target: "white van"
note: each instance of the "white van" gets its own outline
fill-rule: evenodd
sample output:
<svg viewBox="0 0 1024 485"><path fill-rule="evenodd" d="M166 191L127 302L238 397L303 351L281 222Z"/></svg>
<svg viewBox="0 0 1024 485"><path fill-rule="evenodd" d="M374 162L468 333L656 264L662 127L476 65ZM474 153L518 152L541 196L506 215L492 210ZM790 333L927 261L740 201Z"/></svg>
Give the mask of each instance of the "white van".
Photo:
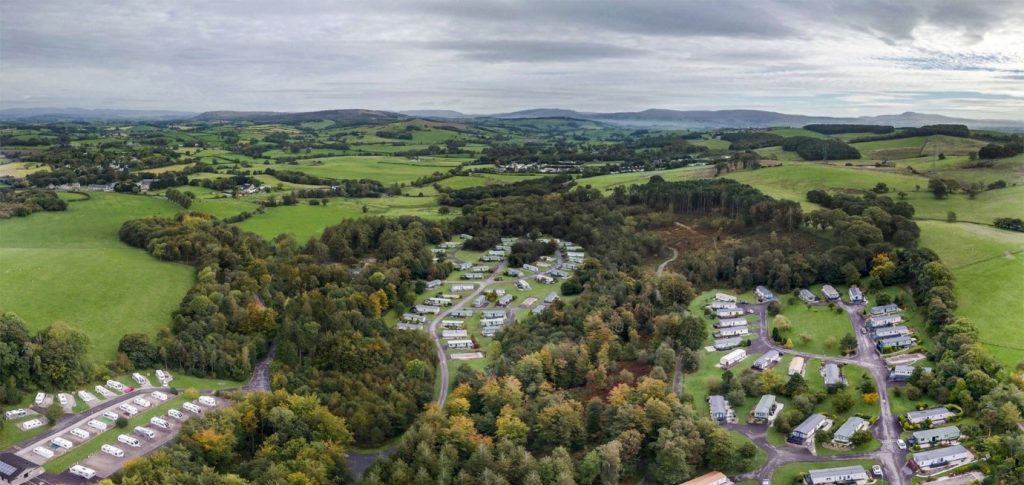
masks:
<svg viewBox="0 0 1024 485"><path fill-rule="evenodd" d="M90 479L94 477L96 473L96 471L90 468L80 465L73 465L69 471L73 474L82 477L86 479Z"/></svg>
<svg viewBox="0 0 1024 485"><path fill-rule="evenodd" d="M35 405L40 406L42 405L45 399L45 393L41 392L38 392L35 398Z"/></svg>
<svg viewBox="0 0 1024 485"><path fill-rule="evenodd" d="M40 446L33 448L32 452L44 458L49 459L54 456L54 452L47 448Z"/></svg>
<svg viewBox="0 0 1024 485"><path fill-rule="evenodd" d="M150 420L150 424L165 429L169 429L169 423L165 420L158 417L152 417Z"/></svg>
<svg viewBox="0 0 1024 485"><path fill-rule="evenodd" d="M198 399L199 403L205 406L210 407L216 407L217 403L214 397L206 396L200 396Z"/></svg>
<svg viewBox="0 0 1024 485"><path fill-rule="evenodd" d="M117 407L130 416L136 415L140 411L136 407L126 403L121 404Z"/></svg>
<svg viewBox="0 0 1024 485"><path fill-rule="evenodd" d="M172 417L178 420L183 420L185 419L185 415L176 409L170 409L167 414Z"/></svg>
<svg viewBox="0 0 1024 485"><path fill-rule="evenodd" d="M106 383L107 387L120 391L124 388L123 384L117 381L113 380L108 380Z"/></svg>
<svg viewBox="0 0 1024 485"><path fill-rule="evenodd" d="M91 435L90 433L80 428L75 428L70 431L70 434L83 440L89 439Z"/></svg>
<svg viewBox="0 0 1024 485"><path fill-rule="evenodd" d="M134 432L139 435L145 436L150 439L154 439L156 437L156 433L151 429L139 426L134 427Z"/></svg>
<svg viewBox="0 0 1024 485"><path fill-rule="evenodd" d="M120 434L117 438L119 442L126 444L133 447L139 447L141 443L139 440L131 436L124 434Z"/></svg>
<svg viewBox="0 0 1024 485"><path fill-rule="evenodd" d="M59 437L56 437L51 440L51 444L62 448L69 449L73 447L73 443L63 438Z"/></svg>
<svg viewBox="0 0 1024 485"><path fill-rule="evenodd" d="M115 394L111 392L108 388L101 386L98 385L94 388L96 392L100 394L106 398L113 397Z"/></svg>
<svg viewBox="0 0 1024 485"><path fill-rule="evenodd" d="M167 394L164 393L159 391L155 391L151 393L151 396L161 401L166 401L168 398Z"/></svg>
<svg viewBox="0 0 1024 485"><path fill-rule="evenodd" d="M34 419L23 422L21 426L23 430L27 430L36 428L42 426L43 422L39 419Z"/></svg>
<svg viewBox="0 0 1024 485"><path fill-rule="evenodd" d="M28 412L24 409L20 408L19 409L15 409L5 412L5 420L11 420L27 416Z"/></svg>
<svg viewBox="0 0 1024 485"><path fill-rule="evenodd" d="M107 444L101 446L101 451L116 457L123 457L124 455L123 450L115 446Z"/></svg>
<svg viewBox="0 0 1024 485"><path fill-rule="evenodd" d="M195 414L202 414L202 409L198 406L190 402L185 402L182 406L184 409Z"/></svg>
<svg viewBox="0 0 1024 485"><path fill-rule="evenodd" d="M111 420L115 421L118 419L119 415L116 413L112 411L107 411L103 413L103 417Z"/></svg>
<svg viewBox="0 0 1024 485"><path fill-rule="evenodd" d="M147 383L147 379L139 373L134 373L133 372L132 377L134 381L141 385L145 385Z"/></svg>
<svg viewBox="0 0 1024 485"><path fill-rule="evenodd" d="M108 427L106 423L93 419L95 420L90 420L87 424L88 426L101 431L106 431Z"/></svg>

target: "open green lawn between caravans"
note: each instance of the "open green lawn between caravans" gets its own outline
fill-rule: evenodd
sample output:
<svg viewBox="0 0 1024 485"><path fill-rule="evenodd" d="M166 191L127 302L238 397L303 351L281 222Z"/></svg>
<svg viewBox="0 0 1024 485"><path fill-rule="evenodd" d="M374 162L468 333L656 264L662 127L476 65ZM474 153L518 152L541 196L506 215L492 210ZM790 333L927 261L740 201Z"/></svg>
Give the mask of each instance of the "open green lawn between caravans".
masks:
<svg viewBox="0 0 1024 485"><path fill-rule="evenodd" d="M37 331L57 321L62 321L86 333L90 337L89 355L93 360L104 361L115 357L118 341L125 333L138 332L153 334L170 323L170 315L193 282L194 270L186 265L159 261L140 249L132 248L120 242L117 234L123 222L140 217L173 215L181 208L164 199L117 194L93 193L90 199L72 201L65 212L39 212L26 217L0 221L0 309L18 314L32 330Z"/></svg>

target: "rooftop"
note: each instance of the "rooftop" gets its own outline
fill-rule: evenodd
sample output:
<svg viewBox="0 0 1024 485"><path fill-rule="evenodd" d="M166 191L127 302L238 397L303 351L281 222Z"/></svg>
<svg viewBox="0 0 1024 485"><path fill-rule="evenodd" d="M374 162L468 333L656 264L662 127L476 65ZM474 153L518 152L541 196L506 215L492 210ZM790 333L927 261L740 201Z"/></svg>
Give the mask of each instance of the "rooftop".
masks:
<svg viewBox="0 0 1024 485"><path fill-rule="evenodd" d="M961 445L953 445L953 446L929 450L918 452L913 454L913 458L915 461L924 462L936 460L951 456L970 452L966 448Z"/></svg>
<svg viewBox="0 0 1024 485"><path fill-rule="evenodd" d="M809 476L813 482L821 481L834 476L867 475L866 471L863 466L849 466L833 468L814 470L809 470Z"/></svg>

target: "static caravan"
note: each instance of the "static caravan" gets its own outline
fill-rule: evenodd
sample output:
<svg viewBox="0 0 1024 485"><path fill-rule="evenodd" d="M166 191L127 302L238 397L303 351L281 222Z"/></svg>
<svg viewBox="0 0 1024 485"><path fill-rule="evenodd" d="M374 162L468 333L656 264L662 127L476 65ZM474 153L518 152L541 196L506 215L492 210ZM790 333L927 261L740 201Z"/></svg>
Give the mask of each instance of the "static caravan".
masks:
<svg viewBox="0 0 1024 485"><path fill-rule="evenodd" d="M435 315L440 312L440 308L436 306L424 305L415 305L414 309L415 309L416 313L423 314L433 314Z"/></svg>
<svg viewBox="0 0 1024 485"><path fill-rule="evenodd" d="M46 447L38 446L32 449L32 453L40 456L46 459L50 459L54 456L54 452Z"/></svg>
<svg viewBox="0 0 1024 485"><path fill-rule="evenodd" d="M108 380L106 383L107 387L120 391L124 389L124 385L119 382L114 380Z"/></svg>
<svg viewBox="0 0 1024 485"><path fill-rule="evenodd" d="M870 314L873 316L878 316L892 313L896 313L901 311L897 304L889 304L885 305L875 306L870 309Z"/></svg>
<svg viewBox="0 0 1024 485"><path fill-rule="evenodd" d="M68 470L71 474L82 477L86 479L90 479L94 477L96 473L96 470L80 465L74 465Z"/></svg>
<svg viewBox="0 0 1024 485"><path fill-rule="evenodd" d="M755 289L755 295L759 303L760 302L764 302L777 301L776 296L767 287L763 286L757 286Z"/></svg>
<svg viewBox="0 0 1024 485"><path fill-rule="evenodd" d="M106 398L113 397L114 395L110 390L105 387L98 385L94 388L96 392L100 394Z"/></svg>
<svg viewBox="0 0 1024 485"><path fill-rule="evenodd" d="M190 402L186 402L182 405L183 409L184 409L195 414L202 414L202 408Z"/></svg>
<svg viewBox="0 0 1024 485"><path fill-rule="evenodd" d="M521 279L518 279L516 283L516 287L521 290L525 291L531 289L531 286L525 280Z"/></svg>
<svg viewBox="0 0 1024 485"><path fill-rule="evenodd" d="M717 350L727 350L735 347L740 345L743 341L742 337L731 337L733 338L716 339L714 343L714 348Z"/></svg>
<svg viewBox="0 0 1024 485"><path fill-rule="evenodd" d="M150 424L157 427L165 429L169 429L169 423L165 420L161 418L157 417L152 417L150 420Z"/></svg>
<svg viewBox="0 0 1024 485"><path fill-rule="evenodd" d="M538 300L536 297L529 297L524 300L521 305L523 307L529 307L535 304Z"/></svg>
<svg viewBox="0 0 1024 485"><path fill-rule="evenodd" d="M22 423L21 426L23 430L27 430L37 428L43 425L43 422L39 419L32 419Z"/></svg>
<svg viewBox="0 0 1024 485"><path fill-rule="evenodd" d="M467 330L442 330L442 338L446 340L457 339L465 339L469 337Z"/></svg>
<svg viewBox="0 0 1024 485"><path fill-rule="evenodd" d="M816 303L818 300L817 296L815 295L809 290L805 288L799 291L799 298L807 303Z"/></svg>
<svg viewBox="0 0 1024 485"><path fill-rule="evenodd" d="M469 284L453 284L450 288L452 292L456 292L472 291L475 289L475 285Z"/></svg>
<svg viewBox="0 0 1024 485"><path fill-rule="evenodd" d="M463 328L464 324L464 320L450 319L443 319L441 323L442 327L448 329L456 329Z"/></svg>
<svg viewBox="0 0 1024 485"><path fill-rule="evenodd" d="M452 305L453 301L451 299L439 297L432 297L434 298L429 298L425 301L428 305L441 306L448 306Z"/></svg>
<svg viewBox="0 0 1024 485"><path fill-rule="evenodd" d="M520 277L524 275L523 271L516 269L512 268L508 268L506 271L506 275L509 276L516 277Z"/></svg>
<svg viewBox="0 0 1024 485"><path fill-rule="evenodd" d="M733 309L737 308L737 304L734 302L728 302L713 300L708 306L713 309L716 310Z"/></svg>
<svg viewBox="0 0 1024 485"><path fill-rule="evenodd" d="M554 279L550 276L542 274L538 274L535 276L535 280L543 284L550 284L554 283Z"/></svg>
<svg viewBox="0 0 1024 485"><path fill-rule="evenodd" d="M474 299L473 304L474 307L484 307L488 305L488 301L485 295L479 295Z"/></svg>
<svg viewBox="0 0 1024 485"><path fill-rule="evenodd" d="M857 286L850 287L848 292L851 303L856 304L861 304L866 303L866 299L864 298L863 293Z"/></svg>
<svg viewBox="0 0 1024 485"><path fill-rule="evenodd" d="M715 313L718 318L730 318L742 316L745 312L741 309L737 308L730 309L724 309L716 310Z"/></svg>
<svg viewBox="0 0 1024 485"><path fill-rule="evenodd" d="M44 401L46 396L44 392L38 392L36 396L34 401L35 405L40 406L42 405Z"/></svg>
<svg viewBox="0 0 1024 485"><path fill-rule="evenodd" d="M95 420L90 420L87 424L88 426L100 431L105 431L108 429L108 425L101 421L93 419Z"/></svg>
<svg viewBox="0 0 1024 485"><path fill-rule="evenodd" d="M27 410L19 408L20 409L15 409L5 412L5 420L11 420L27 416L28 413Z"/></svg>
<svg viewBox="0 0 1024 485"><path fill-rule="evenodd" d="M134 427L134 431L137 435L144 436L150 439L154 439L156 436L156 432L151 429L139 426Z"/></svg>
<svg viewBox="0 0 1024 485"><path fill-rule="evenodd" d="M180 421L186 419L185 415L176 409L170 409L167 414L171 417L176 419Z"/></svg>
<svg viewBox="0 0 1024 485"><path fill-rule="evenodd" d="M746 326L739 326L735 327L724 328L719 330L714 333L715 337L721 338L726 337L730 337L746 335L750 332Z"/></svg>
<svg viewBox="0 0 1024 485"><path fill-rule="evenodd" d="M499 327L505 325L505 320L502 316L502 318L486 318L482 319L480 323L482 327Z"/></svg>
<svg viewBox="0 0 1024 485"><path fill-rule="evenodd" d="M114 420L118 419L119 415L115 412L111 411L107 411L103 413L103 417L110 420L114 421Z"/></svg>
<svg viewBox="0 0 1024 485"><path fill-rule="evenodd" d="M79 390L76 394L80 397L79 398L86 402L90 402L96 400L95 396L88 392L83 390Z"/></svg>
<svg viewBox="0 0 1024 485"><path fill-rule="evenodd" d="M569 273L566 271L558 269L552 269L549 273L550 275L555 277L564 279L569 277Z"/></svg>
<svg viewBox="0 0 1024 485"><path fill-rule="evenodd" d="M144 385L148 382L146 378L139 373L136 373L138 372L132 374L132 379L140 385Z"/></svg>
<svg viewBox="0 0 1024 485"><path fill-rule="evenodd" d="M795 428L794 428L786 440L792 443L802 445L808 440L812 438L818 430L831 428L833 422L821 414L813 414L807 418Z"/></svg>
<svg viewBox="0 0 1024 485"><path fill-rule="evenodd" d="M531 313L535 315L539 315L544 312L547 308L547 304L541 304L537 306L532 310L531 309Z"/></svg>
<svg viewBox="0 0 1024 485"><path fill-rule="evenodd" d="M60 437L56 437L51 440L51 444L54 446L66 449L70 449L73 447L73 443L66 439Z"/></svg>
<svg viewBox="0 0 1024 485"><path fill-rule="evenodd" d="M143 408L147 408L151 406L151 402L141 397L136 397L138 398L133 399L133 403Z"/></svg>
<svg viewBox="0 0 1024 485"><path fill-rule="evenodd" d="M544 300L544 303L548 304L552 303L557 300L559 298L556 292L549 292L546 296Z"/></svg>
<svg viewBox="0 0 1024 485"><path fill-rule="evenodd" d="M720 366L725 367L729 367L746 358L747 355L744 349L735 349L720 358Z"/></svg>
<svg viewBox="0 0 1024 485"><path fill-rule="evenodd" d="M210 396L199 396L198 401L200 404L209 407L217 407L217 402L215 398Z"/></svg>
<svg viewBox="0 0 1024 485"><path fill-rule="evenodd" d="M169 397L164 393L160 391L155 391L151 393L151 396L161 401L166 401Z"/></svg>
<svg viewBox="0 0 1024 485"><path fill-rule="evenodd" d="M715 294L714 299L718 301L731 302L736 302L737 298L735 296L728 294L719 292Z"/></svg>
<svg viewBox="0 0 1024 485"><path fill-rule="evenodd" d="M795 356L791 361L789 366L787 375L791 376L795 374L803 375L805 367L805 359L799 356Z"/></svg>
<svg viewBox="0 0 1024 485"><path fill-rule="evenodd" d="M715 328L724 328L740 326L746 326L749 322L743 317L736 317L732 318L725 318L721 319L714 324Z"/></svg>
<svg viewBox="0 0 1024 485"><path fill-rule="evenodd" d="M120 448L109 444L105 444L100 447L102 452L119 458L124 456L124 451Z"/></svg>
<svg viewBox="0 0 1024 485"><path fill-rule="evenodd" d="M538 272L540 271L538 267L534 265L528 264L523 264L522 267L524 269L533 272Z"/></svg>
<svg viewBox="0 0 1024 485"><path fill-rule="evenodd" d="M769 350L755 361L752 367L759 370L765 370L781 360L781 354L776 350Z"/></svg>
<svg viewBox="0 0 1024 485"><path fill-rule="evenodd" d="M476 272L471 272L469 273L465 273L463 277L463 278L468 279L483 279L484 275L482 273Z"/></svg>
<svg viewBox="0 0 1024 485"><path fill-rule="evenodd" d="M504 307L508 306L514 299L514 295L507 295L500 297L497 303L499 306Z"/></svg>
<svg viewBox="0 0 1024 485"><path fill-rule="evenodd" d="M872 328L877 328L902 323L903 320L901 314L888 314L884 315L870 316L867 321L867 325Z"/></svg>
<svg viewBox="0 0 1024 485"><path fill-rule="evenodd" d="M426 282L426 288L429 289L433 289L439 287L443 284L443 281L439 279L437 279Z"/></svg>
<svg viewBox="0 0 1024 485"><path fill-rule="evenodd" d="M169 380L169 375L162 370L157 369L155 373L158 379L162 382Z"/></svg>
<svg viewBox="0 0 1024 485"><path fill-rule="evenodd" d="M65 406L68 404L69 400L70 399L68 395L64 393L59 393L58 396L58 400L61 406Z"/></svg>
<svg viewBox="0 0 1024 485"><path fill-rule="evenodd" d="M458 340L451 340L447 341L447 345L449 349L458 349L473 348L473 341L468 339L460 339Z"/></svg>
<svg viewBox="0 0 1024 485"><path fill-rule="evenodd" d="M463 309L461 310L454 310L449 314L454 317L464 318L473 317L473 310L467 309Z"/></svg>
<svg viewBox="0 0 1024 485"><path fill-rule="evenodd" d="M70 434L80 439L85 440L89 439L91 435L90 433L80 428L75 428L70 431Z"/></svg>
<svg viewBox="0 0 1024 485"><path fill-rule="evenodd" d="M136 415L140 411L136 407L126 403L125 403L118 406L119 410L120 409L130 416Z"/></svg>
<svg viewBox="0 0 1024 485"><path fill-rule="evenodd" d="M490 319L491 318L505 318L505 310L484 310L481 317Z"/></svg>
<svg viewBox="0 0 1024 485"><path fill-rule="evenodd" d="M828 300L838 300L840 296L837 290L833 286L829 285L824 285L822 288L822 292Z"/></svg>
<svg viewBox="0 0 1024 485"><path fill-rule="evenodd" d="M131 436L124 434L120 434L116 440L121 443L128 445L132 447L138 447L142 444L139 440Z"/></svg>

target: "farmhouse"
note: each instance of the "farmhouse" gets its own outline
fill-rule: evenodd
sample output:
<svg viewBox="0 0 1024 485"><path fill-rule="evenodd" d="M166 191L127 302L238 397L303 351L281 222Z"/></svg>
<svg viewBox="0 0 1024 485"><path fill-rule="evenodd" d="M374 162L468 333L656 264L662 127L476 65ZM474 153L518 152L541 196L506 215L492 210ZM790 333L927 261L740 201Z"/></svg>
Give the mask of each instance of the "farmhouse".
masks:
<svg viewBox="0 0 1024 485"><path fill-rule="evenodd" d="M549 292L546 296L544 300L544 303L550 304L557 300L559 298L556 292Z"/></svg>
<svg viewBox="0 0 1024 485"><path fill-rule="evenodd" d="M733 485L733 482L725 475L722 472L714 471L682 483L681 485Z"/></svg>
<svg viewBox="0 0 1024 485"><path fill-rule="evenodd" d="M873 316L877 316L900 312L900 309L897 304L888 304L886 305L875 306L870 309L870 314Z"/></svg>
<svg viewBox="0 0 1024 485"><path fill-rule="evenodd" d="M535 280L544 284L550 284L554 283L554 279L550 276L543 274L538 274L536 275L535 276Z"/></svg>
<svg viewBox="0 0 1024 485"><path fill-rule="evenodd" d="M718 320L714 325L717 328L725 328L739 326L746 326L748 323L746 319L742 317L736 317L734 318L727 318Z"/></svg>
<svg viewBox="0 0 1024 485"><path fill-rule="evenodd" d="M892 326L888 327L882 327L873 331L873 338L877 341L886 338L900 336L907 336L910 332L907 326Z"/></svg>
<svg viewBox="0 0 1024 485"><path fill-rule="evenodd" d="M44 469L40 466L13 453L8 452L0 453L0 484L9 485L18 485L26 483L43 473Z"/></svg>
<svg viewBox="0 0 1024 485"><path fill-rule="evenodd" d="M907 420L910 424L919 424L927 421L933 424L941 424L951 417L956 415L945 407L939 407L920 411L913 411L909 412L905 415Z"/></svg>
<svg viewBox="0 0 1024 485"><path fill-rule="evenodd" d="M755 289L755 294L758 302L765 302L776 301L776 297L767 287L763 286L757 286Z"/></svg>
<svg viewBox="0 0 1024 485"><path fill-rule="evenodd" d="M443 319L441 323L442 328L446 328L458 329L463 328L464 324L464 320L452 319Z"/></svg>
<svg viewBox="0 0 1024 485"><path fill-rule="evenodd" d="M726 354L720 358L720 367L726 368L731 366L745 359L747 355L745 349L736 349Z"/></svg>
<svg viewBox="0 0 1024 485"><path fill-rule="evenodd" d="M833 443L841 445L847 446L852 444L853 436L856 432L868 428L869 424L865 419L856 416L852 416L833 434Z"/></svg>
<svg viewBox="0 0 1024 485"><path fill-rule="evenodd" d="M897 365L890 369L889 379L898 382L904 382L908 381L911 377L914 371L914 367L906 365Z"/></svg>
<svg viewBox="0 0 1024 485"><path fill-rule="evenodd" d="M439 279L435 279L435 280L428 281L426 284L426 288L429 289L434 289L440 287L443 283L443 281Z"/></svg>
<svg viewBox="0 0 1024 485"><path fill-rule="evenodd" d="M813 294L810 290L806 289L801 289L799 293L799 298L807 303L814 303L818 301L817 296Z"/></svg>
<svg viewBox="0 0 1024 485"><path fill-rule="evenodd" d="M752 366L754 368L760 370L766 369L778 363L781 359L781 354L776 350L769 350L755 361Z"/></svg>
<svg viewBox="0 0 1024 485"><path fill-rule="evenodd" d="M905 349L914 345L914 338L904 335L902 336L891 337L878 340L877 345L879 351L888 352Z"/></svg>
<svg viewBox="0 0 1024 485"><path fill-rule="evenodd" d="M958 427L954 426L948 426L940 428L916 431L912 435L907 441L912 445L928 445L949 444L960 439L961 433Z"/></svg>
<svg viewBox="0 0 1024 485"><path fill-rule="evenodd" d="M818 430L827 429L834 423L823 415L815 413L811 415L795 428L791 432L787 439L790 443L799 444L803 444L809 439L811 439Z"/></svg>
<svg viewBox="0 0 1024 485"><path fill-rule="evenodd" d="M709 398L710 413L712 418L719 423L726 423L735 419L735 415L733 410L723 396L719 395L711 395Z"/></svg>
<svg viewBox="0 0 1024 485"><path fill-rule="evenodd" d="M473 348L473 341L468 339L461 339L459 340L451 340L447 341L447 347L450 349L456 349Z"/></svg>
<svg viewBox="0 0 1024 485"><path fill-rule="evenodd" d="M513 295L503 295L497 302L497 304L502 307L506 307L507 306L514 300L515 296Z"/></svg>
<svg viewBox="0 0 1024 485"><path fill-rule="evenodd" d="M857 286L850 287L848 292L851 303L856 304L861 304L866 303L863 293Z"/></svg>
<svg viewBox="0 0 1024 485"><path fill-rule="evenodd" d="M872 316L868 318L867 325L871 328L877 328L902 323L902 316L898 314L885 314L887 315Z"/></svg>
<svg viewBox="0 0 1024 485"><path fill-rule="evenodd" d="M735 296L728 294L719 292L715 294L714 299L718 301L731 302L736 302L737 298Z"/></svg>
<svg viewBox="0 0 1024 485"><path fill-rule="evenodd" d="M815 470L810 470L805 478L805 482L809 485L834 484L852 484L861 485L866 483L870 480L867 473L863 466L855 465L857 466L849 466L832 468Z"/></svg>
<svg viewBox="0 0 1024 485"><path fill-rule="evenodd" d="M531 287L528 282L522 279L518 279L516 283L516 287L521 290L525 291L531 289Z"/></svg>
<svg viewBox="0 0 1024 485"><path fill-rule="evenodd" d="M472 291L475 289L475 285L471 284L453 284L450 288L452 292L459 293L457 292Z"/></svg>
<svg viewBox="0 0 1024 485"><path fill-rule="evenodd" d="M416 313L423 314L436 314L440 312L440 308L436 306L426 305L415 305L414 310Z"/></svg>
<svg viewBox="0 0 1024 485"><path fill-rule="evenodd" d="M822 286L822 292L828 300L838 300L840 296L837 290L832 286L827 284Z"/></svg>
<svg viewBox="0 0 1024 485"><path fill-rule="evenodd" d="M716 350L727 350L739 346L742 342L742 337L734 337L730 338L716 339L713 345Z"/></svg>
<svg viewBox="0 0 1024 485"><path fill-rule="evenodd" d="M731 309L720 309L715 311L717 318L726 318L737 317L743 315L744 311L736 307Z"/></svg>
<svg viewBox="0 0 1024 485"><path fill-rule="evenodd" d="M748 328L745 326L740 326L736 327L731 327L725 328L718 330L713 335L718 338L727 337L739 336L748 334Z"/></svg>
<svg viewBox="0 0 1024 485"><path fill-rule="evenodd" d="M783 407L783 405L777 401L776 396L771 394L766 394L761 397L758 403L752 411L753 421L757 423L768 423L774 418Z"/></svg>
<svg viewBox="0 0 1024 485"><path fill-rule="evenodd" d="M823 367L821 371L824 379L824 383L826 387L833 387L847 384L846 383L846 379L842 375L841 371L836 363L832 362L828 362Z"/></svg>
<svg viewBox="0 0 1024 485"><path fill-rule="evenodd" d="M911 468L917 470L938 468L962 464L973 460L974 456L971 452L961 445L956 445L948 447L935 449L914 453L909 464Z"/></svg>
<svg viewBox="0 0 1024 485"><path fill-rule="evenodd" d="M467 330L442 330L442 338L446 340L457 339L465 339L469 337Z"/></svg>
<svg viewBox="0 0 1024 485"><path fill-rule="evenodd" d="M713 299L709 306L709 307L716 310L725 309L733 309L737 308L737 304L734 302L729 302L714 300Z"/></svg>

